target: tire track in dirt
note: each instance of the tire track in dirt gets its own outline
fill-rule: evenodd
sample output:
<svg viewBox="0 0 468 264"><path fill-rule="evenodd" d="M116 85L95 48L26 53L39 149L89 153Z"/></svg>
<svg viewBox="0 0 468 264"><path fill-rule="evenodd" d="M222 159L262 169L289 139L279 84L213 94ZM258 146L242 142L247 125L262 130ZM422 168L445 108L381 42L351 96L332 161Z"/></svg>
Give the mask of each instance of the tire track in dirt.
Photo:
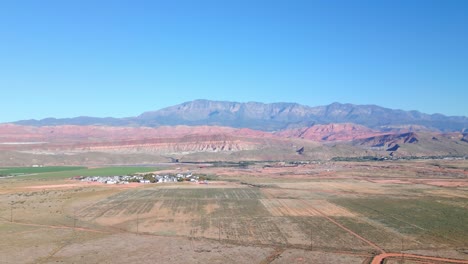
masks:
<svg viewBox="0 0 468 264"><path fill-rule="evenodd" d="M32 230L20 232L15 233L15 235L19 235L28 234L36 232L44 231L42 230L46 229L45 227L43 228L39 228Z"/></svg>
<svg viewBox="0 0 468 264"><path fill-rule="evenodd" d="M273 262L275 260L281 256L281 255L285 250L285 248L276 248L272 253L259 263L262 264L269 264Z"/></svg>
<svg viewBox="0 0 468 264"><path fill-rule="evenodd" d="M14 222L6 221L1 221L7 223L20 225L29 226L45 227L55 229L69 229L87 232L100 233L104 234L108 234L111 232L109 232L98 230L88 228L80 227L66 226L48 225L38 224L28 223L24 223L13 221Z"/></svg>
<svg viewBox="0 0 468 264"><path fill-rule="evenodd" d="M59 252L64 248L69 245L71 245L75 237L73 237L70 239L65 243L61 245L60 245L49 253L48 255L40 259L35 261L39 264L47 262L52 258Z"/></svg>

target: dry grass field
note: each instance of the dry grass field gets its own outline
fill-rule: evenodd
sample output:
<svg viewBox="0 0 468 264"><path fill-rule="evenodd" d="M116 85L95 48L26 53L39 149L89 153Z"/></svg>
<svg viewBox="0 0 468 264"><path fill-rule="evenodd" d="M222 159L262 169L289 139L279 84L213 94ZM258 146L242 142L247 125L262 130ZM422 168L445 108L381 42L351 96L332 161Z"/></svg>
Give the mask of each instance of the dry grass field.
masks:
<svg viewBox="0 0 468 264"><path fill-rule="evenodd" d="M191 170L195 174L209 175L215 179L207 184L185 183L170 183L122 185L92 184L69 179L67 172L61 178L60 171L46 177L41 174L0 179L0 263L376 263L379 255L385 263L468 263L468 163L464 160L427 160L421 161L346 162L325 162L291 166L281 163L255 163L245 168L187 165L181 164L179 168L167 168L168 172ZM404 253L400 258L390 254ZM434 259L420 259L423 255Z"/></svg>

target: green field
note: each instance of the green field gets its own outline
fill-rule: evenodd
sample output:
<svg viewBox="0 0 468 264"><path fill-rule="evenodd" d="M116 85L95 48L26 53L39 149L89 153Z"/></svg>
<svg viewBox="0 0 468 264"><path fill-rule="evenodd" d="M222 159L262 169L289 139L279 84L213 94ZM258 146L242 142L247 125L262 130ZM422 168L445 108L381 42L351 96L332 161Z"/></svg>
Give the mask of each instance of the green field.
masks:
<svg viewBox="0 0 468 264"><path fill-rule="evenodd" d="M33 179L38 180L49 180L64 179L69 178L75 176L105 176L126 175L134 173L143 172L148 172L158 170L158 168L150 167L114 167L94 168L90 169L83 167L44 167L42 168L30 168L33 169L41 169L54 168L55 170L51 169L40 172L30 173L34 175L27 175L20 178L23 180ZM75 168L73 169L67 169L68 168ZM20 169L16 170L20 172ZM0 175L1 173L4 171L0 171Z"/></svg>
<svg viewBox="0 0 468 264"><path fill-rule="evenodd" d="M468 211L462 206L457 206L449 204L444 198L439 197L435 199L426 198L416 199L380 198L338 199L333 202L361 214L370 219L402 234L413 235L421 242L439 244L447 244L459 246L466 246L468 234ZM354 231L362 233L365 230L369 231L369 229L358 223L347 223L351 229L359 229ZM467 200L463 199L459 204L466 204ZM378 242L380 238L372 238Z"/></svg>
<svg viewBox="0 0 468 264"><path fill-rule="evenodd" d="M78 166L48 166L46 167L10 167L0 168L0 175L5 175L26 174L33 174L51 172L73 171L74 170L86 169L86 167Z"/></svg>

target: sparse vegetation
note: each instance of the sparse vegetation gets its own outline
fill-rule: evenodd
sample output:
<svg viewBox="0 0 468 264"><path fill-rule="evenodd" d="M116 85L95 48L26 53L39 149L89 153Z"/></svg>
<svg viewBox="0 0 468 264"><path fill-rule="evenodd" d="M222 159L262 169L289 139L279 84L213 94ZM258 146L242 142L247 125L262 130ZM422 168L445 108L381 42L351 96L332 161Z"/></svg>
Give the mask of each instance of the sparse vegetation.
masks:
<svg viewBox="0 0 468 264"><path fill-rule="evenodd" d="M386 251L417 250L419 254L430 254L435 251L450 258L463 258L455 249L466 247L467 226L466 221L466 188L461 179L466 165L463 160L417 161L369 162L304 162L300 164L272 163L249 164L249 168L210 166L202 169L195 165L183 165L179 168L169 168L153 173L156 168L134 167L117 167L41 173L29 176L2 179L0 191L0 235L9 239L10 243L0 243L0 255L24 249L21 245L27 245L30 238L38 234L43 245L57 248L57 253L49 261L66 261L90 255L85 249L106 241L106 246L125 242L115 237L131 235L137 239L153 245L163 245L170 239L180 239L189 245L183 252L190 255L207 254L241 245L259 249L265 248L299 252L313 261L314 254L324 254L342 257L369 259L382 248ZM162 184L104 185L70 180L70 176L137 174L148 180L154 175L176 175L188 170L195 175L214 180L204 184L188 182ZM49 254L49 249L37 248L31 256L31 262L36 262ZM118 252L130 252L128 244ZM55 245L57 239L66 242L59 247ZM281 255L277 260L290 257ZM41 232L42 228L54 232ZM136 232L145 236L135 236Z"/></svg>
<svg viewBox="0 0 468 264"><path fill-rule="evenodd" d="M359 213L381 224L402 234L415 235L417 240L429 242L451 244L455 246L464 246L468 232L468 222L466 221L468 214L465 207L451 205L438 201L444 198L432 199L425 198L417 199L398 199L385 197L387 198L380 198L340 199L333 201L351 210ZM461 204L468 204L468 199L459 198Z"/></svg>

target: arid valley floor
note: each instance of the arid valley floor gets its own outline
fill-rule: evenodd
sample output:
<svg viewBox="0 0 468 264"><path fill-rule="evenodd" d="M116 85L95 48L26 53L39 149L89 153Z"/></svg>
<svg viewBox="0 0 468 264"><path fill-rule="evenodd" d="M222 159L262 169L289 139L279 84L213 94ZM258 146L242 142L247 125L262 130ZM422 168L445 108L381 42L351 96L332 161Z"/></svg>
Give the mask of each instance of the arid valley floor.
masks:
<svg viewBox="0 0 468 264"><path fill-rule="evenodd" d="M0 179L0 263L468 263L468 162L464 160L401 160L397 161L356 162L312 162L308 164L270 163L251 163L246 166L213 166L209 164L176 164L143 169L159 173L191 171L195 174L209 175L212 179L208 184L174 183L111 185L72 181L70 176L101 174L103 169L93 168L74 171L41 173Z"/></svg>

